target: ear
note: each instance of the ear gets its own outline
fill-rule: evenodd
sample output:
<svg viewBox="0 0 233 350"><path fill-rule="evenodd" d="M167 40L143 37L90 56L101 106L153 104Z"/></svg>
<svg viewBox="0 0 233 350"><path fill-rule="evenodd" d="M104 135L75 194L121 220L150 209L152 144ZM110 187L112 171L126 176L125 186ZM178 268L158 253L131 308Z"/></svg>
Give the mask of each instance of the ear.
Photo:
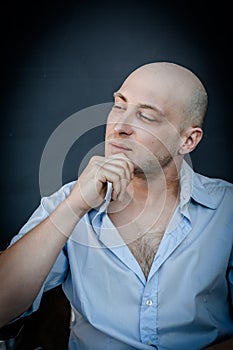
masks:
<svg viewBox="0 0 233 350"><path fill-rule="evenodd" d="M192 127L185 129L181 134L181 140L182 140L180 148L178 152L181 156L182 155L192 152L194 150L201 140L203 136L203 130L199 127Z"/></svg>

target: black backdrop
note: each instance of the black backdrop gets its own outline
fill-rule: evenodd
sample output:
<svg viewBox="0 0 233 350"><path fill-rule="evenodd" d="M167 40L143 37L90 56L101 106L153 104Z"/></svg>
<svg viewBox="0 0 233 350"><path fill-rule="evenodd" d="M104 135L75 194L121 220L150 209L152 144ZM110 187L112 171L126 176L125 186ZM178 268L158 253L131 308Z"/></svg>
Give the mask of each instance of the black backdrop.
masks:
<svg viewBox="0 0 233 350"><path fill-rule="evenodd" d="M202 174L232 181L231 149L232 145L231 113L232 107L230 64L231 26L230 9L226 2L208 4L203 5L204 1L187 2L171 1L161 1L89 2L49 0L45 1L13 1L1 6L1 83L1 225L0 250L5 248L11 238L20 228L38 205L40 200L39 181L39 166L42 153L49 136L60 123L72 114L89 106L112 101L112 92L116 90L127 75L138 66L151 61L172 61L183 65L193 70L201 79L209 92L209 107L204 127L205 136L199 147L192 155L193 168ZM63 183L76 179L78 166L89 147L104 138L104 128L98 128L81 137L76 147L72 147L65 160L63 171Z"/></svg>

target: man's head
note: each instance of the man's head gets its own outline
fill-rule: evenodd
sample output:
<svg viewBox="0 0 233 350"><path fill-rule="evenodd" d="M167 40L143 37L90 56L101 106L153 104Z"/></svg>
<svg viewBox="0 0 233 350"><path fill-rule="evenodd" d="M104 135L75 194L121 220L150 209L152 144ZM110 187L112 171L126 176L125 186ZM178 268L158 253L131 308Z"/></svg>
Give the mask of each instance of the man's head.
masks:
<svg viewBox="0 0 233 350"><path fill-rule="evenodd" d="M172 161L176 162L181 160L184 154L189 153L195 148L202 138L202 130L201 128L207 108L207 94L203 85L197 77L192 72L185 68L175 64L166 62L158 62L141 66L129 75L120 88L114 95L115 99L115 103L112 110L109 115L106 133L106 156L122 151L140 167L144 166L144 172L153 172L153 168L157 163L163 170L171 165Z"/></svg>
<svg viewBox="0 0 233 350"><path fill-rule="evenodd" d="M187 126L202 126L203 121L207 110L207 94L203 85L196 75L189 70L176 64L167 62L158 62L144 65L132 72L122 85L121 89L125 87L125 85L132 81L141 85L141 89L145 89L146 92L148 87L154 99L160 103L167 117L172 114L179 114L183 123Z"/></svg>

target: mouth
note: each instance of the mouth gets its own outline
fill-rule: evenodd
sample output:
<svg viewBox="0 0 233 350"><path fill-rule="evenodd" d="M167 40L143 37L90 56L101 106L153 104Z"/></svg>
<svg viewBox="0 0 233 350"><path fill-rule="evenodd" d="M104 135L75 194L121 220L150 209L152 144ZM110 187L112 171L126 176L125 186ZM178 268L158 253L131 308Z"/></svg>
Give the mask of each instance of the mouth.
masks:
<svg viewBox="0 0 233 350"><path fill-rule="evenodd" d="M124 144L119 142L110 142L109 144L111 148L112 153L120 153L129 152L133 150Z"/></svg>

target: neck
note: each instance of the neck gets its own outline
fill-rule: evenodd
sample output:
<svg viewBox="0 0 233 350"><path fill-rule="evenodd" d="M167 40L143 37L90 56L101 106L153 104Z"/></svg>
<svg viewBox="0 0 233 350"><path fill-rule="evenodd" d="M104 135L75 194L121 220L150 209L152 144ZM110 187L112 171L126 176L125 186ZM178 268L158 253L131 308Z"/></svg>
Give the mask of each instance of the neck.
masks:
<svg viewBox="0 0 233 350"><path fill-rule="evenodd" d="M174 164L168 168L160 170L157 174L150 174L146 176L141 174L136 174L131 182L128 187L123 201L115 201L110 203L109 209L109 213L112 213L124 211L127 208L134 208L138 210L145 207L150 208L161 207L159 206L169 205L169 203L177 202L179 198L180 185L179 176L180 167L176 167L178 166Z"/></svg>
<svg viewBox="0 0 233 350"><path fill-rule="evenodd" d="M171 172L164 171L158 176L147 176L146 179L141 176L135 176L128 187L123 201L112 201L108 208L108 213L114 224L128 235L128 231L131 226L137 226L140 232L153 229L154 230L164 232L172 214L179 203L179 197L180 183L177 171L172 174Z"/></svg>
<svg viewBox="0 0 233 350"><path fill-rule="evenodd" d="M165 195L169 197L178 195L180 182L179 181L179 177L180 165L178 168L176 164L172 164L169 168L159 170L157 174L150 174L146 176L144 175L135 175L128 189L129 193L135 201L139 202L144 200L159 201L157 200Z"/></svg>

